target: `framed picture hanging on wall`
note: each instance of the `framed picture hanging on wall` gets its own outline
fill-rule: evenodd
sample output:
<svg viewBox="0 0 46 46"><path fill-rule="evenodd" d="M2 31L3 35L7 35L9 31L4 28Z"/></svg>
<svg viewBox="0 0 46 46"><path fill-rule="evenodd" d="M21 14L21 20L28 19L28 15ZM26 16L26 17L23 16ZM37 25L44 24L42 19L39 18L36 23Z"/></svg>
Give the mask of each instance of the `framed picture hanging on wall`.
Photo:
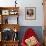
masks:
<svg viewBox="0 0 46 46"><path fill-rule="evenodd" d="M36 18L36 8L34 7L26 7L25 10L25 19L28 20L35 20Z"/></svg>

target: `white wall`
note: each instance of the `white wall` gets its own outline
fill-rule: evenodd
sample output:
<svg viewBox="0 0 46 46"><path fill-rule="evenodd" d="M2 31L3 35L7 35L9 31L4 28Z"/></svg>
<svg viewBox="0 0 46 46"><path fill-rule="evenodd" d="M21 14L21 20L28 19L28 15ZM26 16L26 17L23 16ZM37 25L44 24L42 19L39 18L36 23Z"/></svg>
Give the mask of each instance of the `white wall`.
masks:
<svg viewBox="0 0 46 46"><path fill-rule="evenodd" d="M43 16L44 18L43 13L43 9L42 2L44 1L40 0L29 0L31 1L27 0L17 0L18 6L20 7L19 12L19 16L20 14L19 19L19 24L22 26L43 26ZM36 7L36 20L25 20L25 7ZM6 6L14 6L15 5L14 1L16 0L0 0L0 6L4 7L4 6L8 7Z"/></svg>

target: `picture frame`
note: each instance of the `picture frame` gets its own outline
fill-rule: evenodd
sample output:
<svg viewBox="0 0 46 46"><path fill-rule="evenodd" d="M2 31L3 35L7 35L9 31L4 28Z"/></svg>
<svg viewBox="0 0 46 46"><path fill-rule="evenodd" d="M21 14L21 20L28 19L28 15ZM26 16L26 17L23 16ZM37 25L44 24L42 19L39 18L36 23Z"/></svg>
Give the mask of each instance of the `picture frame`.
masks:
<svg viewBox="0 0 46 46"><path fill-rule="evenodd" d="M8 16L3 16L2 20L2 24L8 24Z"/></svg>
<svg viewBox="0 0 46 46"><path fill-rule="evenodd" d="M10 16L3 16L2 20L2 24L18 24L18 16L15 16L11 15L13 16L8 17ZM15 20L15 21L14 22L14 20Z"/></svg>
<svg viewBox="0 0 46 46"><path fill-rule="evenodd" d="M0 25L1 23L1 14L0 16Z"/></svg>
<svg viewBox="0 0 46 46"><path fill-rule="evenodd" d="M28 20L36 20L36 7L26 7L25 10L25 19Z"/></svg>
<svg viewBox="0 0 46 46"><path fill-rule="evenodd" d="M0 42L1 40L1 31L0 33Z"/></svg>
<svg viewBox="0 0 46 46"><path fill-rule="evenodd" d="M18 11L14 10L10 10L9 13L11 15L17 15L18 13Z"/></svg>
<svg viewBox="0 0 46 46"><path fill-rule="evenodd" d="M9 10L2 10L2 15L9 15Z"/></svg>
<svg viewBox="0 0 46 46"><path fill-rule="evenodd" d="M9 16L8 23L9 24L18 24L18 20L16 19L19 17L15 16L11 16L10 18ZM15 20L15 21L14 22L14 20Z"/></svg>

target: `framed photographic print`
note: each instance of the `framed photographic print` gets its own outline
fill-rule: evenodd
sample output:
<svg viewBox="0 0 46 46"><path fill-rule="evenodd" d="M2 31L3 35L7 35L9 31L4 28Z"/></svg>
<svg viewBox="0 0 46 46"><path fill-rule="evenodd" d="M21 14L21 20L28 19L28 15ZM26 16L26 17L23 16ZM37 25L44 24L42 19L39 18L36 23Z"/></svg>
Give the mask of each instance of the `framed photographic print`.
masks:
<svg viewBox="0 0 46 46"><path fill-rule="evenodd" d="M35 20L36 18L36 8L34 7L26 7L25 10L25 19L28 20Z"/></svg>
<svg viewBox="0 0 46 46"><path fill-rule="evenodd" d="M9 10L2 10L2 15L9 15Z"/></svg>
<svg viewBox="0 0 46 46"><path fill-rule="evenodd" d="M18 19L17 21L17 16L10 16L8 20L8 24L17 24L18 22L17 23Z"/></svg>
<svg viewBox="0 0 46 46"><path fill-rule="evenodd" d="M2 20L2 24L8 24L8 16L3 16Z"/></svg>

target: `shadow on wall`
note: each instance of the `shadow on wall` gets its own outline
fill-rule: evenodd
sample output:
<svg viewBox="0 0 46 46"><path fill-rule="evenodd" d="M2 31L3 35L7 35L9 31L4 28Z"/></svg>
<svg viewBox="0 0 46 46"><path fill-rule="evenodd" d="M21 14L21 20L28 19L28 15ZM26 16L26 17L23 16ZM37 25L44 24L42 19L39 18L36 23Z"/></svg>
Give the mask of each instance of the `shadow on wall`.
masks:
<svg viewBox="0 0 46 46"><path fill-rule="evenodd" d="M22 39L25 32L28 28L31 28L35 31L40 42L43 43L43 31L41 26L21 26L20 28L19 35L20 43Z"/></svg>

